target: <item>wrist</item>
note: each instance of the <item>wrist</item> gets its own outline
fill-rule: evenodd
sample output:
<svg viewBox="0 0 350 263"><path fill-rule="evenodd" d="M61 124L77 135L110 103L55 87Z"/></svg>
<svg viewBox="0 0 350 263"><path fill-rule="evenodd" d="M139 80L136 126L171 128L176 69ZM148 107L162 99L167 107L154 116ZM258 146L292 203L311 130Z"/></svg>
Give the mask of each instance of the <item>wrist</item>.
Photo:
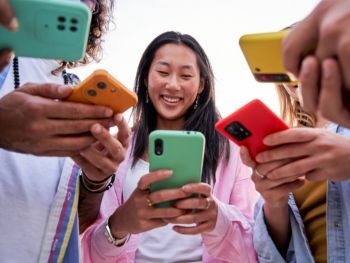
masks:
<svg viewBox="0 0 350 263"><path fill-rule="evenodd" d="M126 233L121 236L117 236L114 234L113 233L111 229L110 220L111 217L108 217L105 223L105 233L104 231L105 236L110 243L118 247L122 246L129 240L130 236L130 234L128 233Z"/></svg>
<svg viewBox="0 0 350 263"><path fill-rule="evenodd" d="M86 174L81 170L80 171L79 175L80 179L80 182L82 186L87 192L94 193L96 194L101 193L111 188L115 180L115 174L113 174L107 178L101 181L94 181L88 178Z"/></svg>
<svg viewBox="0 0 350 263"><path fill-rule="evenodd" d="M129 231L123 227L123 221L121 218L119 209L118 208L114 214L110 216L109 221L109 226L112 234L117 238L122 238L129 234Z"/></svg>

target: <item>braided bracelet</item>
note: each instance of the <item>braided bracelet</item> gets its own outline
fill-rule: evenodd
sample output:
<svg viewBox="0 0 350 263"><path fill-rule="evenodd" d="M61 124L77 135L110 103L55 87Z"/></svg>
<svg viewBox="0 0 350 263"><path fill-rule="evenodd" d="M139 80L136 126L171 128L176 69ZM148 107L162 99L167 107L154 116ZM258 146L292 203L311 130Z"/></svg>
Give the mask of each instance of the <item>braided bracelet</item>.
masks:
<svg viewBox="0 0 350 263"><path fill-rule="evenodd" d="M80 180L80 182L83 188L87 191L91 193L97 194L106 191L112 187L115 180L115 174L113 173L112 175L105 179L101 181L96 181L90 180L82 170L81 169L79 174ZM93 187L93 188L91 187L92 185Z"/></svg>

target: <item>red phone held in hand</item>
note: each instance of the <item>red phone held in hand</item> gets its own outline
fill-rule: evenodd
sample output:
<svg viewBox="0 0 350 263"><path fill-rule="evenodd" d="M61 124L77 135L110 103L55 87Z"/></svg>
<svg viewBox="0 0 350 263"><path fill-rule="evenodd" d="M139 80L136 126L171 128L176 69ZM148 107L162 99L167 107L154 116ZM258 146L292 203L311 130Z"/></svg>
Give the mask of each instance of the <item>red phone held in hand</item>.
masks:
<svg viewBox="0 0 350 263"><path fill-rule="evenodd" d="M217 131L238 145L247 147L252 158L255 158L258 153L268 149L269 147L264 144L263 140L267 135L290 128L282 120L261 101L257 99L255 99L242 107L227 117L216 123L215 127Z"/></svg>

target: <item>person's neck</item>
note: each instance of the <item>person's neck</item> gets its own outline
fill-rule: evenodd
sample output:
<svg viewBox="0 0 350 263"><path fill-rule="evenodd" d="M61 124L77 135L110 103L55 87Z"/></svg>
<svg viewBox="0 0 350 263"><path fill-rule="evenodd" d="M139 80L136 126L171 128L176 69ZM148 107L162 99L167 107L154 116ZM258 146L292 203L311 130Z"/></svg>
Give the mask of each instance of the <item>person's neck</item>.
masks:
<svg viewBox="0 0 350 263"><path fill-rule="evenodd" d="M318 128L326 128L330 123L331 122L326 119L318 112L316 115L317 120L316 125L315 127Z"/></svg>
<svg viewBox="0 0 350 263"><path fill-rule="evenodd" d="M183 118L174 120L167 120L162 118L158 116L157 121L156 129L159 130L182 130L184 126L185 121Z"/></svg>

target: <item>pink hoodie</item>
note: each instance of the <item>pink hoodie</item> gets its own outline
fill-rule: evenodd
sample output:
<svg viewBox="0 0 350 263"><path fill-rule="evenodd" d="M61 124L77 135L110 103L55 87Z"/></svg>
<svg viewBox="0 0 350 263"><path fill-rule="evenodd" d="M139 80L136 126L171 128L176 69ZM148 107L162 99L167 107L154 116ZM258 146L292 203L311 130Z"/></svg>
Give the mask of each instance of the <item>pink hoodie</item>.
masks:
<svg viewBox="0 0 350 263"><path fill-rule="evenodd" d="M213 231L201 234L203 241L203 256L202 261L206 263L233 262L245 263L246 262L258 262L255 251L253 247L252 235L253 213L254 206L258 198L258 194L255 189L254 185L250 178L251 170L242 164L239 154L238 146L230 145L231 154L228 162L225 166L222 161L218 167L216 173L216 182L213 189L213 194L218 205L218 215L216 225ZM109 191L105 192L100 209L100 214L95 223L86 230L82 237L82 242L83 262L130 263L134 262L135 253L137 248L138 235L132 235L128 242L121 247L117 247L109 243L104 235L104 225L106 218L110 215L123 203L122 196L122 188L125 177L132 164L132 160L129 149L126 160L120 165L116 175L116 180L113 187Z"/></svg>

